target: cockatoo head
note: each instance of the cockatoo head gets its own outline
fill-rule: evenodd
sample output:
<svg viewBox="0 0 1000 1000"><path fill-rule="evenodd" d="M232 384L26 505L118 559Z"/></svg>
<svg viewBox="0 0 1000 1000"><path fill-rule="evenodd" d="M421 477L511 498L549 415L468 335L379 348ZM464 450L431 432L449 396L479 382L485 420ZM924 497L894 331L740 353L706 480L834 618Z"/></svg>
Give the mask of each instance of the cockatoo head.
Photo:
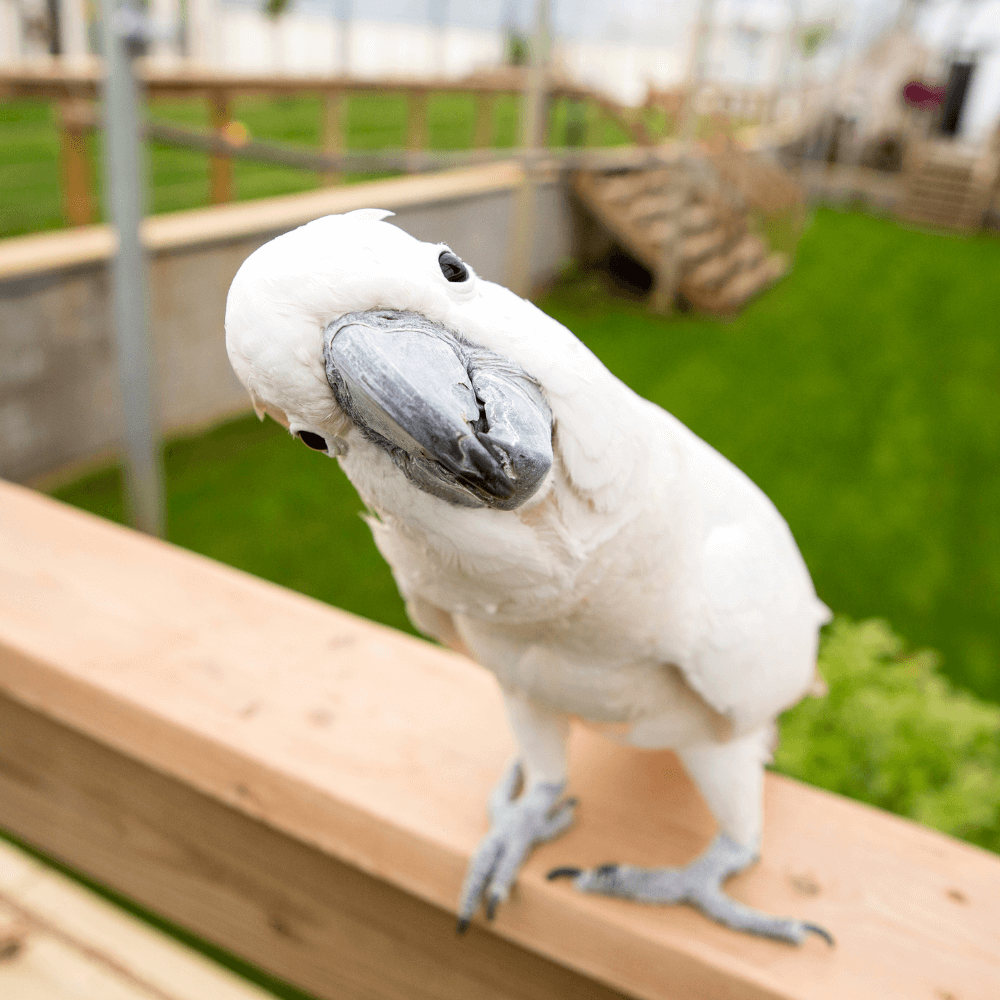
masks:
<svg viewBox="0 0 1000 1000"><path fill-rule="evenodd" d="M271 413L309 446L330 455L343 453L352 427L385 452L413 485L448 502L470 507L517 508L536 492L552 465L552 414L537 377L514 360L525 343L524 308L534 309L504 289L483 281L446 246L420 242L384 220L391 212L364 210L315 220L262 246L243 263L229 290L226 314L227 349L235 372L249 391L258 414Z"/></svg>

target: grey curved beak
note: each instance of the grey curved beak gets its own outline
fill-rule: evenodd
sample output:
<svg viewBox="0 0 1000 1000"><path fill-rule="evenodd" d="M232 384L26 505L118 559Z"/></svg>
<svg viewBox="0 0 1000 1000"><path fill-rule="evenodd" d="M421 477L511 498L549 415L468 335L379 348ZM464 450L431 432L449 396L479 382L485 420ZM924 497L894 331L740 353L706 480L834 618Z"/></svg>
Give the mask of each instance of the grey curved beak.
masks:
<svg viewBox="0 0 1000 1000"><path fill-rule="evenodd" d="M386 449L403 472L420 488L457 504L512 510L536 493L552 464L552 415L538 385L519 366L493 352L471 345L458 335L416 313L374 310L349 314L335 321L325 330L324 351L327 379L340 406L368 438Z"/></svg>

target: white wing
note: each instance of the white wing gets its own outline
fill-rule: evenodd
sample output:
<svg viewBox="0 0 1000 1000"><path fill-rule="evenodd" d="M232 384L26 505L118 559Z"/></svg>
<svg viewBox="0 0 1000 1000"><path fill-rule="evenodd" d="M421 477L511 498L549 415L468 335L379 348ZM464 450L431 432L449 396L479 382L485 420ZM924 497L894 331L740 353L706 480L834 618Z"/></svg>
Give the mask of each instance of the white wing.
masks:
<svg viewBox="0 0 1000 1000"><path fill-rule="evenodd" d="M701 586L706 610L704 634L694 648L689 662L680 665L689 683L711 706L731 720L737 733L748 731L768 721L801 698L815 682L818 629L831 615L816 596L807 570L787 525L768 498L739 470L680 424L686 471L693 477L702 502L702 579L691 584Z"/></svg>

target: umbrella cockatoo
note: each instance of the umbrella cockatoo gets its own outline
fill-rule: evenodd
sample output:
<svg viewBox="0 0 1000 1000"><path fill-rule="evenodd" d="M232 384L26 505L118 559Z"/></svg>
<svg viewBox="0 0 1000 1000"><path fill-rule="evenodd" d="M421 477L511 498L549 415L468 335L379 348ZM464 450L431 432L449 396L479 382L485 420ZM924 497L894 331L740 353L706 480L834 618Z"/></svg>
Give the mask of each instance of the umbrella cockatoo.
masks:
<svg viewBox="0 0 1000 1000"><path fill-rule="evenodd" d="M828 619L787 525L764 494L747 477L668 413L632 392L563 326L511 291L480 278L445 245L420 242L384 219L393 213L372 209L318 219L262 246L243 263L228 293L225 334L231 362L261 417L269 412L310 448L336 457L370 511L370 527L418 629L448 645L466 650L497 677L518 752L489 800L490 828L471 860L458 906L462 930L482 903L491 919L535 844L557 837L572 823L574 802L565 799L567 727L575 718L637 748L673 748L718 820L719 833L705 853L681 869L647 869L625 865L556 869L581 891L656 903L688 902L731 928L796 943L822 927L749 909L722 892L722 882L756 860L761 839L763 772L778 715L816 685L817 629Z"/></svg>

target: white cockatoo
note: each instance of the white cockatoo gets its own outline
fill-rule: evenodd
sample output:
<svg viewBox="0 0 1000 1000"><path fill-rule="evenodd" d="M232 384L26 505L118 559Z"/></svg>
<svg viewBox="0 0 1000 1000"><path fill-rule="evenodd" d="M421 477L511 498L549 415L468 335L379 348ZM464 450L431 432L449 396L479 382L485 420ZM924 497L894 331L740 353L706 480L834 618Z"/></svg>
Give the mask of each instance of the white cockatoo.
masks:
<svg viewBox="0 0 1000 1000"><path fill-rule="evenodd" d="M777 716L815 686L818 629L828 618L787 525L766 496L740 471L668 413L632 392L563 326L511 291L480 278L445 245L420 242L384 219L393 213L372 209L318 219L262 246L243 263L228 293L225 330L230 359L261 417L268 412L311 448L336 457L370 512L369 524L419 630L469 653L499 681L518 752L489 800L490 829L471 860L458 908L462 930L482 903L491 919L534 845L556 837L572 823L574 802L566 799L568 726L575 719L633 747L674 749L719 823L719 833L705 853L681 869L646 869L624 865L556 869L550 877L569 876L579 890L654 903L688 902L731 928L796 943L822 927L749 909L722 892L722 882L757 859L761 839L763 775Z"/></svg>

